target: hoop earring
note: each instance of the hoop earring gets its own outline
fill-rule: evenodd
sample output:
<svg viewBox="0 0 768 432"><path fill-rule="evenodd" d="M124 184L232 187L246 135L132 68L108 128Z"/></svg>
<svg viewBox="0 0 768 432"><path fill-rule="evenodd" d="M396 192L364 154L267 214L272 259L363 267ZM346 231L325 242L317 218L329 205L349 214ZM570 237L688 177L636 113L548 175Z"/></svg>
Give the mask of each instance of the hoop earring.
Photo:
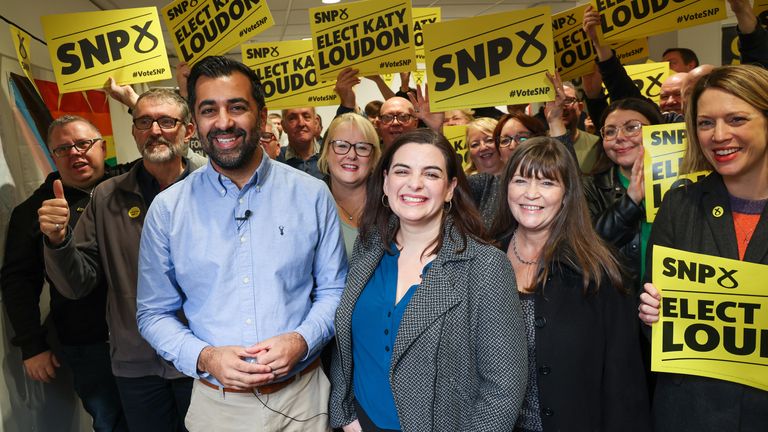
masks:
<svg viewBox="0 0 768 432"><path fill-rule="evenodd" d="M388 196L387 198L386 194L383 194L381 198L382 205L387 208L389 208L390 207L388 203Z"/></svg>
<svg viewBox="0 0 768 432"><path fill-rule="evenodd" d="M450 213L452 209L452 200L445 203L449 204L448 205L447 209L446 209L444 204L444 210L446 213Z"/></svg>

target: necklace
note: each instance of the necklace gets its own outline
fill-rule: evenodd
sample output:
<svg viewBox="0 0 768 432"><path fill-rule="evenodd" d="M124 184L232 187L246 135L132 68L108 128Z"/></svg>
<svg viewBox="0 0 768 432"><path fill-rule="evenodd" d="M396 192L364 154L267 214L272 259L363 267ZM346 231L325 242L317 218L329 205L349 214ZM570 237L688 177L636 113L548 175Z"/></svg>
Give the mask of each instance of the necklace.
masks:
<svg viewBox="0 0 768 432"><path fill-rule="evenodd" d="M523 259L520 255L517 249L516 240L516 229L512 237L512 244L513 252L517 260L521 263L527 265L533 265L537 263L537 261L528 261Z"/></svg>
<svg viewBox="0 0 768 432"><path fill-rule="evenodd" d="M354 218L353 214L349 212L337 201L336 203L337 207L341 210L342 214L342 217L347 219L348 221L352 222Z"/></svg>

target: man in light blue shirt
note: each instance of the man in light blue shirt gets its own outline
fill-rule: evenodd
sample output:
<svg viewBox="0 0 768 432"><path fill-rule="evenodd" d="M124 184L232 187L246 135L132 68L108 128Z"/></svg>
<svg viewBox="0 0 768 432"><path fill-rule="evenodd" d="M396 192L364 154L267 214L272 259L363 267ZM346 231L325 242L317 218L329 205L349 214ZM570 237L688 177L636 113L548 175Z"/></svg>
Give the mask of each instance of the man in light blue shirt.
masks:
<svg viewBox="0 0 768 432"><path fill-rule="evenodd" d="M203 147L210 159L209 164L156 197L145 221L140 250L137 319L142 336L163 356L184 373L197 379L186 421L189 431L219 430L267 430L328 430L327 406L329 383L318 366L320 350L333 337L333 318L345 281L347 266L335 205L328 189L320 180L266 157L258 142L267 116L261 85L255 73L240 63L221 57L206 57L193 67L188 81L189 103Z"/></svg>

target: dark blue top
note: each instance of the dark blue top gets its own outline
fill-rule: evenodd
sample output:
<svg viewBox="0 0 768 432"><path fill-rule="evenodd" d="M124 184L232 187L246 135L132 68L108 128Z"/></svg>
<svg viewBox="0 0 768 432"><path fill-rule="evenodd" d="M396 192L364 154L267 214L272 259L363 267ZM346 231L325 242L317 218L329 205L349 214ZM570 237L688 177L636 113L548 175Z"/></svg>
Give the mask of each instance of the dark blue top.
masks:
<svg viewBox="0 0 768 432"><path fill-rule="evenodd" d="M392 352L400 323L406 308L418 285L411 286L399 302L395 303L398 274L398 265L399 251L393 247L396 252L393 256L385 252L374 273L356 302L352 317L352 339L354 370L353 375L353 386L356 399L373 423L380 428L397 430L401 429L389 379L389 372L392 356ZM422 276L428 269L431 263L426 265L422 271Z"/></svg>

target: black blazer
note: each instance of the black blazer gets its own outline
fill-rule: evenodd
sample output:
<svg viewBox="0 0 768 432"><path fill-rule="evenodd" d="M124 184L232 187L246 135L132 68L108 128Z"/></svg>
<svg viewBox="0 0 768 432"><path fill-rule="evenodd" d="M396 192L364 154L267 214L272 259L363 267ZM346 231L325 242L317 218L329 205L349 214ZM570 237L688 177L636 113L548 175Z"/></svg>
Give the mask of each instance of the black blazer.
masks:
<svg viewBox="0 0 768 432"><path fill-rule="evenodd" d="M736 383L710 378L687 375L659 373L654 400L653 415L656 430L660 432L671 431L725 431L734 432L768 431L768 392ZM720 175L712 173L702 181L667 192L654 223L649 244L665 246L687 251L735 259L739 259L733 219L730 207L730 198ZM768 264L768 206L766 206L746 251L744 261ZM647 276L652 275L652 247L648 247ZM719 205L726 211L717 218L713 213L713 209Z"/></svg>
<svg viewBox="0 0 768 432"><path fill-rule="evenodd" d="M645 376L639 345L635 300L619 291L606 281L595 294L594 286L590 286L591 293L584 295L581 271L563 261L556 261L551 268L549 277L544 287L538 287L534 294L535 310L537 379L542 420L545 432L556 431L650 431L650 413ZM507 246L510 239L504 239L500 243Z"/></svg>

